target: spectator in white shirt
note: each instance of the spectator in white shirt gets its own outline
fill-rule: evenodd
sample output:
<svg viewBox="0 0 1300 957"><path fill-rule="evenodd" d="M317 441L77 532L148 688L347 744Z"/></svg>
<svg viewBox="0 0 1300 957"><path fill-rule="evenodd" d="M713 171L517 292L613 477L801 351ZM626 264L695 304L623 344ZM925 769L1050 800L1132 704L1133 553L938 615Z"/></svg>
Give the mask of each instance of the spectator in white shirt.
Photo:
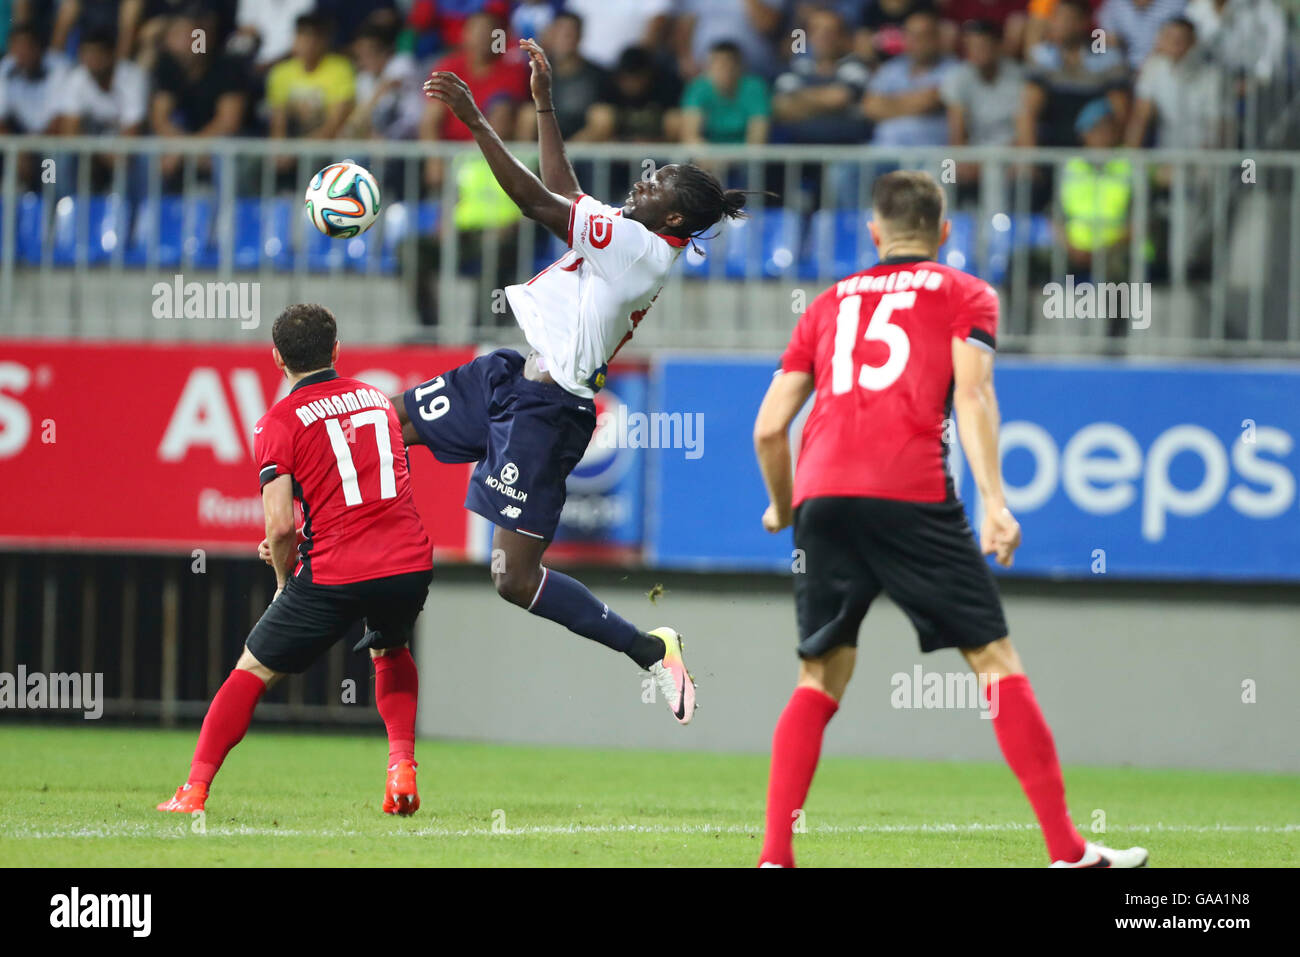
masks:
<svg viewBox="0 0 1300 957"><path fill-rule="evenodd" d="M1180 17L1166 23L1162 28L1153 54L1144 65L1138 77L1135 90L1136 102L1129 121L1125 144L1136 149L1145 146L1153 122L1155 126L1155 146L1162 148L1198 149L1218 146L1222 129L1221 105L1224 79L1221 72L1197 44L1195 29L1190 20Z"/></svg>
<svg viewBox="0 0 1300 957"><path fill-rule="evenodd" d="M1186 0L1106 0L1097 11L1097 24L1105 32L1108 42L1118 42L1124 50L1130 69L1138 70L1151 53L1162 24L1182 14Z"/></svg>
<svg viewBox="0 0 1300 957"><path fill-rule="evenodd" d="M616 66L623 51L634 46L655 50L661 48L667 39L672 0L636 0L632 2L616 3L609 0L566 0L565 9L578 15L584 24L579 52L582 58L610 71Z"/></svg>
<svg viewBox="0 0 1300 957"><path fill-rule="evenodd" d="M147 80L142 70L131 61L117 59L114 38L105 32L97 32L81 38L78 51L79 65L72 70L60 89L56 107L60 132L67 135L88 134L134 135L142 131L147 111Z"/></svg>
<svg viewBox="0 0 1300 957"><path fill-rule="evenodd" d="M719 42L729 41L740 47L746 71L770 77L776 73L781 61L776 55L773 40L782 20L781 4L776 0L675 0L677 53L680 72L688 79L704 72L711 52Z"/></svg>
<svg viewBox="0 0 1300 957"><path fill-rule="evenodd" d="M371 24L360 29L354 45L356 68L356 109L348 120L347 135L355 137L405 140L416 138L426 102L421 89L423 75L411 54L395 52L395 34L383 25Z"/></svg>
<svg viewBox="0 0 1300 957"><path fill-rule="evenodd" d="M1018 63L1002 55L1002 37L997 26L990 21L967 21L962 28L964 59L959 65L944 75L939 89L946 109L950 146L1009 146L1015 142L1017 120L1025 84L1023 71ZM1007 174L995 164L961 162L956 165L959 198L963 199L979 185L978 196L988 215L1006 208Z"/></svg>
<svg viewBox="0 0 1300 957"><path fill-rule="evenodd" d="M0 62L0 133L16 133L37 134L54 132L56 113L55 108L58 91L69 69L64 56L46 48L36 28L23 22L12 27L9 34L8 54ZM20 189L38 189L49 157L25 152L17 155L16 172Z"/></svg>
<svg viewBox="0 0 1300 957"><path fill-rule="evenodd" d="M92 135L135 136L144 130L148 107L148 80L142 69L132 61L118 58L114 33L100 28L82 36L78 46L79 64L65 75L57 93L55 105L57 131L65 135ZM135 197L144 194L146 170L144 156L137 154L128 156L123 168L125 180L115 183L117 156L113 153L95 153L90 155L89 187L94 192L123 187ZM82 182L77 170L83 155L72 155L59 159L60 174L56 188L61 196L76 192Z"/></svg>
<svg viewBox="0 0 1300 957"><path fill-rule="evenodd" d="M1005 146L1015 143L1016 121L1023 93L1024 75L1019 63L1001 55L1001 37L996 26L986 21L970 21L963 25L964 61L944 76L940 91L947 111L950 145Z"/></svg>
<svg viewBox="0 0 1300 957"><path fill-rule="evenodd" d="M1281 9L1271 0L1191 0L1186 9L1186 15L1195 27L1199 45L1213 55L1224 67L1261 82L1268 82L1279 72L1286 58L1287 24Z"/></svg>
<svg viewBox="0 0 1300 957"><path fill-rule="evenodd" d="M9 52L0 62L0 133L36 134L54 132L58 92L66 77L69 67L64 55L47 49L35 29L25 23L12 27L9 36Z"/></svg>
<svg viewBox="0 0 1300 957"><path fill-rule="evenodd" d="M298 17L314 13L317 0L239 0L236 22L236 32L230 42L230 51L241 56L254 46L253 61L258 71L266 71L272 64L291 55L296 33L296 25Z"/></svg>

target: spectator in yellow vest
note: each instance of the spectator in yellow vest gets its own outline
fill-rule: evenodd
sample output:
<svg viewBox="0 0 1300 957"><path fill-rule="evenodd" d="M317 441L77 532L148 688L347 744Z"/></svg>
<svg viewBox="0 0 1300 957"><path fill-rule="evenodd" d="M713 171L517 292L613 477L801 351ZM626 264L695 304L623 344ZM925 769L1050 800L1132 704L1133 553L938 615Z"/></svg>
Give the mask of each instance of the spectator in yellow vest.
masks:
<svg viewBox="0 0 1300 957"><path fill-rule="evenodd" d="M1099 163L1080 157L1066 162L1058 189L1064 239L1071 269L1090 271L1095 260L1094 254L1101 254L1108 278L1120 278L1130 230L1129 215L1132 192L1132 164L1122 159L1112 159ZM1085 146L1092 149L1113 149L1120 143L1121 127L1106 98L1098 98L1088 103L1080 112L1076 122L1076 130Z"/></svg>

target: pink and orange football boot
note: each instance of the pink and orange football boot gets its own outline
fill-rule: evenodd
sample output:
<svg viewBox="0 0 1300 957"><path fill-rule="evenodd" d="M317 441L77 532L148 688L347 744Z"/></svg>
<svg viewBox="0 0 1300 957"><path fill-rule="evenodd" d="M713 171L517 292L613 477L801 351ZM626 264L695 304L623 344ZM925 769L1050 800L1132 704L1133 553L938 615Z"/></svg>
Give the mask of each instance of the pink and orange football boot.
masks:
<svg viewBox="0 0 1300 957"><path fill-rule="evenodd" d="M205 810L204 805L209 793L209 785L202 783L187 783L178 788L174 796L156 806L157 811L181 813L192 813Z"/></svg>
<svg viewBox="0 0 1300 957"><path fill-rule="evenodd" d="M416 781L416 773L417 763L411 760L401 759L388 772L385 797L382 810L387 814L410 815L419 810L420 804Z"/></svg>

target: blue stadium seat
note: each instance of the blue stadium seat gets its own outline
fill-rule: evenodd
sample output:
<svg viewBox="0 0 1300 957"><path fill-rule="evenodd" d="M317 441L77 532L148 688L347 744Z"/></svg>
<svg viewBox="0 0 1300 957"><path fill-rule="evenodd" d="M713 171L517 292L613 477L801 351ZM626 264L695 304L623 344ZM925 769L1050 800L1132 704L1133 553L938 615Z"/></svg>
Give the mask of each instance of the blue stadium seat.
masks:
<svg viewBox="0 0 1300 957"><path fill-rule="evenodd" d="M762 228L761 266L763 278L794 277L804 244L804 219L797 211L781 208L771 208L764 211L760 217Z"/></svg>
<svg viewBox="0 0 1300 957"><path fill-rule="evenodd" d="M714 267L714 256L723 256L723 242L720 236L710 239L695 239L694 246L687 246L680 256L682 276L691 280L706 280ZM732 227L730 223L719 228L723 233ZM699 252L695 252L695 247L699 247Z"/></svg>
<svg viewBox="0 0 1300 957"><path fill-rule="evenodd" d="M725 275L732 279L776 278L793 274L800 251L802 240L801 218L797 212L780 207L754 211L751 218L729 223L723 238L726 246L724 255Z"/></svg>
<svg viewBox="0 0 1300 957"><path fill-rule="evenodd" d="M1031 249L1051 249L1055 244L1055 236L1050 216L1044 214L1033 214L1030 218L1028 241Z"/></svg>
<svg viewBox="0 0 1300 957"><path fill-rule="evenodd" d="M794 275L800 257L803 241L802 219L797 212L780 208L752 211L750 219L731 222L715 227L705 237L694 241L702 253L688 246L683 255L683 275L690 279L724 276L729 279L759 279Z"/></svg>
<svg viewBox="0 0 1300 957"><path fill-rule="evenodd" d="M698 252L691 246L686 247L680 259L682 264L683 276L688 279L697 279L706 278L710 275L711 263L711 254L715 249L720 255L722 251L722 245L716 240L699 239L694 243L702 251Z"/></svg>
<svg viewBox="0 0 1300 957"><path fill-rule="evenodd" d="M364 237L371 237L378 231L378 239L372 239L368 252L367 261L369 256L378 255L380 259L379 269L382 273L389 274L396 272L399 260L399 250L403 242L411 233L414 225L412 221L417 214L416 208L411 204L399 201L387 206L382 212L378 221ZM354 264L350 260L349 267L368 272L369 261Z"/></svg>
<svg viewBox="0 0 1300 957"><path fill-rule="evenodd" d="M303 208L300 212L302 220L302 231L303 253L306 257L308 270L314 272L333 272L342 268L345 262L348 240L332 239L318 231L311 222ZM288 236L292 239L294 225L292 210L288 222Z"/></svg>
<svg viewBox="0 0 1300 957"><path fill-rule="evenodd" d="M207 196L197 196L184 199L178 196L162 196L155 202L146 198L136 207L133 226L123 261L130 266L147 265L150 242L156 241L157 266L173 269L181 264L187 254L197 266L206 267L216 265L216 248L214 240L215 200Z"/></svg>
<svg viewBox="0 0 1300 957"><path fill-rule="evenodd" d="M40 263L45 233L45 207L42 194L33 192L24 193L19 201L15 226L16 232L16 257L19 262L34 265Z"/></svg>
<svg viewBox="0 0 1300 957"><path fill-rule="evenodd" d="M301 214L301 205L286 197L271 197L261 202L260 214L259 247L261 260L279 270L290 270L294 268L295 259L293 215L296 207ZM303 224L314 233L309 224Z"/></svg>
<svg viewBox="0 0 1300 957"><path fill-rule="evenodd" d="M849 209L818 210L812 217L810 242L809 271L818 278L833 280L870 268L878 262L878 255L866 227L871 215L864 211Z"/></svg>
<svg viewBox="0 0 1300 957"><path fill-rule="evenodd" d="M1005 214L994 214L987 225L987 241L986 260L980 272L981 277L994 284L1003 284L1010 270L1015 250L1024 247L1030 249L1051 249L1054 240L1050 217L1040 214L1012 217Z"/></svg>
<svg viewBox="0 0 1300 957"><path fill-rule="evenodd" d="M64 197L55 202L52 260L55 266L71 266L77 264L79 247L87 265L97 265L108 262L118 244L126 240L129 207L121 196L109 195L84 198ZM85 234L81 233L83 215L85 219Z"/></svg>
<svg viewBox="0 0 1300 957"><path fill-rule="evenodd" d="M980 274L988 282L998 285L1005 280L1009 267L1018 229L1007 214L995 214L985 226L987 243L984 261L981 265Z"/></svg>
<svg viewBox="0 0 1300 957"><path fill-rule="evenodd" d="M568 248L560 238L546 231L535 247L533 266L534 274L539 273L560 258L567 252Z"/></svg>
<svg viewBox="0 0 1300 957"><path fill-rule="evenodd" d="M976 234L974 218L970 213L957 211L950 215L951 231L948 241L939 249L938 261L948 266L974 274L976 270Z"/></svg>
<svg viewBox="0 0 1300 957"><path fill-rule="evenodd" d="M237 269L257 269L261 263L262 253L261 231L262 215L261 199L254 197L243 197L236 199L231 220L234 240L234 264Z"/></svg>
<svg viewBox="0 0 1300 957"><path fill-rule="evenodd" d="M419 234L425 236L435 235L440 227L439 204L435 201L426 200L419 203L416 224Z"/></svg>

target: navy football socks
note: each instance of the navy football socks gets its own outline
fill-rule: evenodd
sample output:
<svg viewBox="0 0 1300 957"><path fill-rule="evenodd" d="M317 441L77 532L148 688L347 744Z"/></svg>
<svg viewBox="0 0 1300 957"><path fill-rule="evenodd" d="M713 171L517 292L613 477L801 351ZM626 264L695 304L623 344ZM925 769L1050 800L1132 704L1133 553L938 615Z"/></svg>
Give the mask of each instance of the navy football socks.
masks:
<svg viewBox="0 0 1300 957"><path fill-rule="evenodd" d="M574 578L544 567L542 583L527 611L562 625L577 634L629 655L645 669L664 656L663 640L645 634L611 610L585 586Z"/></svg>

